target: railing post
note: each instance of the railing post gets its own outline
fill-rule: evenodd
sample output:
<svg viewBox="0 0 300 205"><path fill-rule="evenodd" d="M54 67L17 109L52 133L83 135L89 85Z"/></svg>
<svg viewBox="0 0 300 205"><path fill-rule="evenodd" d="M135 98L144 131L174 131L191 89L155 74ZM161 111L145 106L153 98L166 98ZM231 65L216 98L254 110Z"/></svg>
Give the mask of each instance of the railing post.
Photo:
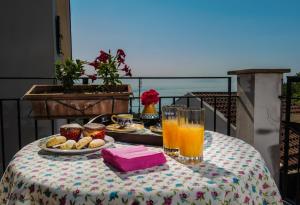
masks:
<svg viewBox="0 0 300 205"><path fill-rule="evenodd" d="M85 77L83 78L82 79L82 84L88 84L88 82L89 78Z"/></svg>
<svg viewBox="0 0 300 205"><path fill-rule="evenodd" d="M17 115L18 131L18 145L19 151L22 147L22 143L21 134L21 123L20 108L20 99L18 99L17 102Z"/></svg>
<svg viewBox="0 0 300 205"><path fill-rule="evenodd" d="M35 140L38 140L38 120L35 119L34 121L35 135Z"/></svg>
<svg viewBox="0 0 300 205"><path fill-rule="evenodd" d="M6 161L5 156L6 158L5 151L5 146L4 131L3 115L3 102L1 99L0 104L0 115L1 131L1 145L2 161L2 170L4 173L6 166Z"/></svg>
<svg viewBox="0 0 300 205"><path fill-rule="evenodd" d="M132 113L132 98L130 96L129 101L129 107L130 105L129 109L129 113L133 114Z"/></svg>
<svg viewBox="0 0 300 205"><path fill-rule="evenodd" d="M217 122L216 117L217 108L216 105L217 107L216 96L213 97L214 101L214 109L213 114L214 112L213 117L214 124L213 122L214 131L216 131L216 126Z"/></svg>
<svg viewBox="0 0 300 205"><path fill-rule="evenodd" d="M140 109L141 105L140 100L141 94L142 80L141 78L138 78L138 94L139 98L138 101L139 99L138 104L138 112L140 115Z"/></svg>
<svg viewBox="0 0 300 205"><path fill-rule="evenodd" d="M231 77L228 77L228 82L227 80L228 86L228 96L227 111L227 135L230 136L231 132L231 93L232 95L231 90L231 86L232 80L231 82Z"/></svg>

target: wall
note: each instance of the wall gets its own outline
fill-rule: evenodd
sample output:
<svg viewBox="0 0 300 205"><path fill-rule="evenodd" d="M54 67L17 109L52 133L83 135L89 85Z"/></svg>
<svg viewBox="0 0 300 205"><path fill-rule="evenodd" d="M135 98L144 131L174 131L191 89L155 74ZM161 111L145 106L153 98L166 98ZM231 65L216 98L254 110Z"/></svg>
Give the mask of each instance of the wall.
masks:
<svg viewBox="0 0 300 205"><path fill-rule="evenodd" d="M57 58L55 46L55 2L52 0L2 0L0 8L0 63L0 77L54 77L54 63ZM16 102L3 102L4 118L4 132L5 142L6 162L10 159L17 150L18 138ZM0 80L0 98L19 98L30 88L32 84L43 83L52 83L52 81L46 80ZM28 120L30 109L29 103L21 102L21 133L23 141L22 144L26 144L34 139L34 120ZM41 131L38 135L43 136L49 132L50 128L50 121L41 121L38 125Z"/></svg>

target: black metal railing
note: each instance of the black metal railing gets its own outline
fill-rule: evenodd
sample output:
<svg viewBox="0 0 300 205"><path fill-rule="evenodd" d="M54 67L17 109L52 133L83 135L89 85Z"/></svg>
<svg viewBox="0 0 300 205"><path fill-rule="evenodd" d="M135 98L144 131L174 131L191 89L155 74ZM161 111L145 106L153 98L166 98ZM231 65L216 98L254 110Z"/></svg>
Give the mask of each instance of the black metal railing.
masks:
<svg viewBox="0 0 300 205"><path fill-rule="evenodd" d="M23 133L22 128L24 128L24 123L29 124L33 125L33 136L32 141L39 139L40 135L40 128L39 124L41 123L45 124L47 122L48 134L53 134L57 131L56 126L55 119L43 120L36 119L30 118L27 114L26 116L25 123L23 115L20 114L25 112L23 111L28 111L28 107L23 108L23 104L27 102L22 101L21 96L10 98L0 97L0 117L1 153L2 169L0 173L4 171L11 157L7 156L7 149L11 150L11 147L6 147L6 143L11 140L11 136L4 132L11 129L16 133L17 137L16 140L18 141L15 144L17 149L13 148L16 151L22 148L24 141L28 142L28 140L23 137ZM140 97L142 90L142 84L143 80L174 80L179 79L183 80L196 79L202 80L204 79L225 80L227 87L227 134L230 135L231 133L231 99L237 96L232 96L232 82L231 77L136 77L128 78L124 77L120 79L127 80L137 80L138 84L137 83L138 91L137 89L138 96L130 97L129 102L129 112L134 113L135 111L140 114L141 110ZM200 99L200 107L203 107L203 103L206 97L192 96L185 95L187 96L160 96L159 100L158 105L159 114L161 114L161 108L164 104L165 99L169 102L166 104L175 104L178 100L182 99L186 99L186 104L189 108L192 99ZM57 83L55 78L47 77L0 77L0 81L9 81L14 80L21 81L19 80L26 81L47 80L48 82ZM218 96L213 96L214 100L213 121L213 130L216 131L217 127L217 111L216 106ZM4 103L8 103L14 106L14 110L15 114L4 115ZM6 117L9 116L9 118L13 118L16 125L8 125L8 127L5 127ZM89 80L86 78L82 78L82 83L87 84ZM72 119L66 119L68 123L72 121Z"/></svg>
<svg viewBox="0 0 300 205"><path fill-rule="evenodd" d="M300 77L293 76L289 76L287 79L285 94L285 96L281 99L285 100L283 102L284 105L283 110L284 114L284 118L282 122L283 134L283 166L281 172L281 181L280 186L282 195L285 200L293 203L294 204L300 204L300 113L295 113L299 115L299 120L293 121L290 116L294 114L292 108L293 104L292 102L296 100L300 102L300 97L295 97L292 89L294 83L300 83Z"/></svg>

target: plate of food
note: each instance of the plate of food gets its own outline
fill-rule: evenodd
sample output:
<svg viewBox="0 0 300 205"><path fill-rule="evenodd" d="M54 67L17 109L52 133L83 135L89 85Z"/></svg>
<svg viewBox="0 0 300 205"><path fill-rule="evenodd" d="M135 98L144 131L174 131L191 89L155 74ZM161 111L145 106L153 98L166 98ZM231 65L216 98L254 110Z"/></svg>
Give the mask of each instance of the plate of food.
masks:
<svg viewBox="0 0 300 205"><path fill-rule="evenodd" d="M105 126L101 124L95 123L89 123L83 126L83 127L77 124L69 124L61 126L60 130L60 134L53 135L45 138L41 139L39 143L39 147L43 150L54 153L63 154L83 154L97 151L101 149L109 147L113 145L114 141L112 137L105 135Z"/></svg>

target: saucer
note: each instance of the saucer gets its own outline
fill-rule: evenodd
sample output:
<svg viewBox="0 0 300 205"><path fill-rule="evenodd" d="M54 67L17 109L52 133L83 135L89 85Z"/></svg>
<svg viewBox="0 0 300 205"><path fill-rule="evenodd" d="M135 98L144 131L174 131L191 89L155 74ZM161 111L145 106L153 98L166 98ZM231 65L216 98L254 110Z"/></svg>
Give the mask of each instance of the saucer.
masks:
<svg viewBox="0 0 300 205"><path fill-rule="evenodd" d="M162 128L158 126L151 126L149 127L150 131L151 131L158 134L162 134Z"/></svg>
<svg viewBox="0 0 300 205"><path fill-rule="evenodd" d="M137 124L136 123L132 124L123 128L120 128L120 125L116 124L111 124L105 127L109 131L121 133L125 133L134 132L139 130L143 130L144 128L145 127L141 124Z"/></svg>

